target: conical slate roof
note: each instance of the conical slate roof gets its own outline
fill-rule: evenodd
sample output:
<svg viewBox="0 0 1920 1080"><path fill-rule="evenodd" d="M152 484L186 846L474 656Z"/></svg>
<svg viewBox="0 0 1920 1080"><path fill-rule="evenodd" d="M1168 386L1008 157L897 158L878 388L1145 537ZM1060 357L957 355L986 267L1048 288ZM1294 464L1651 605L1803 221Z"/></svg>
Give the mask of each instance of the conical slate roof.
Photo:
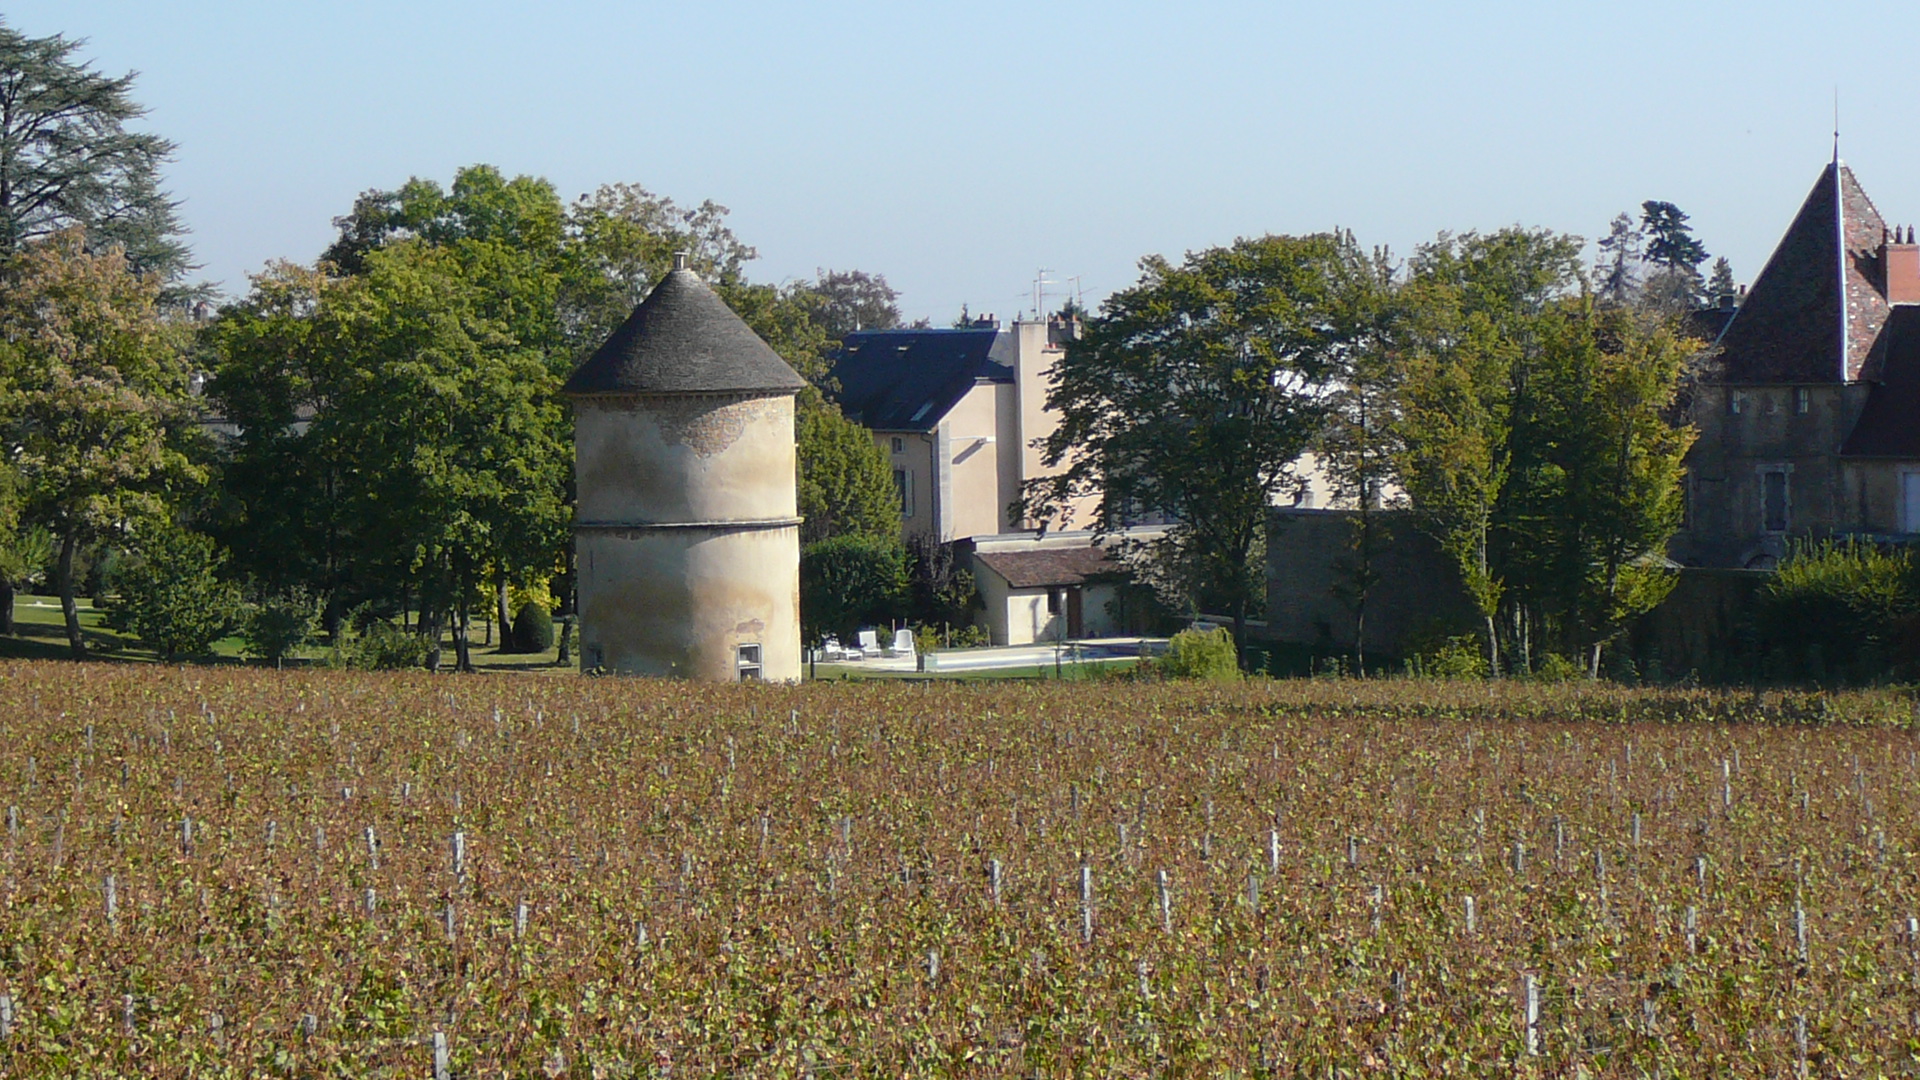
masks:
<svg viewBox="0 0 1920 1080"><path fill-rule="evenodd" d="M561 393L576 396L718 393L732 392L790 394L804 388L806 382L732 311L717 294L688 269L673 269L612 335L568 380Z"/></svg>

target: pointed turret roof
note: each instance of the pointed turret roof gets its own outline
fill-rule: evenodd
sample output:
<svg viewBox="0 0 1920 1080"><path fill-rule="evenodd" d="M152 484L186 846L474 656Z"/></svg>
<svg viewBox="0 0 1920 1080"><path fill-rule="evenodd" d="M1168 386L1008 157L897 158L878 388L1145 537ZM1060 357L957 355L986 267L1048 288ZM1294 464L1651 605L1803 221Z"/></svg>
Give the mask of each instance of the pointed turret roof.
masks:
<svg viewBox="0 0 1920 1080"><path fill-rule="evenodd" d="M607 340L566 382L561 393L576 396L738 393L792 394L805 387L805 381L731 310L716 293L676 259L676 266Z"/></svg>
<svg viewBox="0 0 1920 1080"><path fill-rule="evenodd" d="M1824 383L1854 381L1868 374L1869 358L1890 309L1875 280L1886 225L1848 167L1836 160L1825 168L1738 310L1719 338L1722 377L1730 383Z"/></svg>

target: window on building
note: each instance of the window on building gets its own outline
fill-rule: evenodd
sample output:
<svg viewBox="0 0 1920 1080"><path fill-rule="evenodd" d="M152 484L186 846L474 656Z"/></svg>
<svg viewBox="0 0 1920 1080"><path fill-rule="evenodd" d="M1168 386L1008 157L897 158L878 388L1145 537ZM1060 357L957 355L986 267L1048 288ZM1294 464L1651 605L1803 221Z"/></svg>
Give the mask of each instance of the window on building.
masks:
<svg viewBox="0 0 1920 1080"><path fill-rule="evenodd" d="M903 437L895 436L891 438L891 451L896 454L904 452L904 442Z"/></svg>
<svg viewBox="0 0 1920 1080"><path fill-rule="evenodd" d="M1779 533L1787 531L1789 525L1788 474L1785 470L1772 470L1762 473L1763 527L1765 532Z"/></svg>
<svg viewBox="0 0 1920 1080"><path fill-rule="evenodd" d="M1810 390L1805 387L1795 388L1794 395L1794 410L1796 414L1803 415L1810 413Z"/></svg>
<svg viewBox="0 0 1920 1080"><path fill-rule="evenodd" d="M909 470L897 468L893 471L896 493L900 503L902 518L912 518L914 514L913 477Z"/></svg>
<svg viewBox="0 0 1920 1080"><path fill-rule="evenodd" d="M762 646L756 643L738 645L736 652L736 664L738 681L762 681Z"/></svg>
<svg viewBox="0 0 1920 1080"><path fill-rule="evenodd" d="M1745 404L1744 394L1737 392L1730 392L1727 401L1729 415L1739 415L1743 413Z"/></svg>
<svg viewBox="0 0 1920 1080"><path fill-rule="evenodd" d="M1061 597L1060 590L1050 588L1047 593L1047 612L1050 616L1059 614L1061 603Z"/></svg>

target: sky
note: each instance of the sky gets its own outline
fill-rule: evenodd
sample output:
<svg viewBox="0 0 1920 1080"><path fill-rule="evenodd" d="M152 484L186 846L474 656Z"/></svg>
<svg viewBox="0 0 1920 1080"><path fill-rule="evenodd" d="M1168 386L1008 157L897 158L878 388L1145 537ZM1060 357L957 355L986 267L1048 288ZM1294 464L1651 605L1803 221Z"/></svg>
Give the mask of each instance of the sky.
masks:
<svg viewBox="0 0 1920 1080"><path fill-rule="evenodd" d="M1385 2L979 3L492 2L15 0L0 17L21 33L86 38L82 55L108 74L138 71L134 95L150 109L141 126L179 144L164 180L181 207L201 276L236 296L270 259L314 259L357 194L482 163L551 180L567 200L605 183L634 182L690 205L709 198L730 208L732 229L761 253L748 276L773 283L810 277L823 267L884 273L906 315L947 323L963 305L1009 319L1030 308L1040 270L1048 309L1077 289L1089 304L1136 281L1141 256L1180 254L1252 235L1344 229L1402 255L1439 233L1520 224L1595 237L1615 214L1656 198L1685 209L1704 244L1750 283L1831 154L1837 91L1842 153L1889 222L1920 222L1920 104L1907 54L1920 38L1920 4L1845 2Z"/></svg>

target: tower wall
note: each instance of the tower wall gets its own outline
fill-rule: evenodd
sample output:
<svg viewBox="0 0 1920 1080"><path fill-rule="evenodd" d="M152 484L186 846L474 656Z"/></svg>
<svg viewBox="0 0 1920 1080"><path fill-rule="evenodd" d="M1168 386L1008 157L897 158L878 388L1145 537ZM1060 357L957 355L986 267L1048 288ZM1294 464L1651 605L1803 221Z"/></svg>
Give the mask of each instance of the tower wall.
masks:
<svg viewBox="0 0 1920 1080"><path fill-rule="evenodd" d="M797 680L801 671L793 399L790 395L688 394L581 398L575 400L577 511L575 534L583 664L616 672L726 681L741 678L741 646L759 646L759 678Z"/></svg>

